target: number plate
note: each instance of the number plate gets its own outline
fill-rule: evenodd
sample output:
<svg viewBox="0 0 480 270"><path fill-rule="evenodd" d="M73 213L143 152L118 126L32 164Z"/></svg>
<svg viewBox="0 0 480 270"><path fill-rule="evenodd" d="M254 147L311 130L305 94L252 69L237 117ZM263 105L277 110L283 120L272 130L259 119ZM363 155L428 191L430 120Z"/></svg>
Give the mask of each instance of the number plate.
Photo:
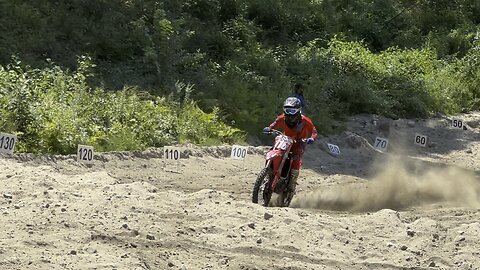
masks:
<svg viewBox="0 0 480 270"><path fill-rule="evenodd" d="M83 145L78 145L77 150L77 161L83 163L93 163L94 151L94 150L93 146Z"/></svg>
<svg viewBox="0 0 480 270"><path fill-rule="evenodd" d="M165 146L163 150L164 159L167 160L171 160L176 161L180 160L181 156L180 153L180 149L176 147L169 146Z"/></svg>
<svg viewBox="0 0 480 270"><path fill-rule="evenodd" d="M379 137L376 137L374 145L375 148L381 150L381 151L385 151L388 145L388 139L383 138Z"/></svg>
<svg viewBox="0 0 480 270"><path fill-rule="evenodd" d="M414 144L417 145L424 147L425 147L427 143L428 137L424 135L416 133L415 135Z"/></svg>
<svg viewBox="0 0 480 270"><path fill-rule="evenodd" d="M281 135L276 137L275 142L274 149L285 150L293 143L293 141L290 137L283 135Z"/></svg>
<svg viewBox="0 0 480 270"><path fill-rule="evenodd" d="M231 158L233 159L244 160L246 157L248 148L244 146L237 145L233 145L232 147L231 154Z"/></svg>
<svg viewBox="0 0 480 270"><path fill-rule="evenodd" d="M340 150L338 146L333 144L327 144L328 147L331 154L338 155L340 155Z"/></svg>

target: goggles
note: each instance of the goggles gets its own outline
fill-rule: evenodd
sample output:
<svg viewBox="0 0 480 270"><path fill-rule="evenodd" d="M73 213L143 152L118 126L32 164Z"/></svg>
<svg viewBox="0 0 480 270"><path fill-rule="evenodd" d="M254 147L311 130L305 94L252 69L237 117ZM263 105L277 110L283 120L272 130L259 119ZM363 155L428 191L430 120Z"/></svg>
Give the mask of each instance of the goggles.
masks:
<svg viewBox="0 0 480 270"><path fill-rule="evenodd" d="M300 110L299 108L284 108L284 113L287 115L293 115L297 114Z"/></svg>

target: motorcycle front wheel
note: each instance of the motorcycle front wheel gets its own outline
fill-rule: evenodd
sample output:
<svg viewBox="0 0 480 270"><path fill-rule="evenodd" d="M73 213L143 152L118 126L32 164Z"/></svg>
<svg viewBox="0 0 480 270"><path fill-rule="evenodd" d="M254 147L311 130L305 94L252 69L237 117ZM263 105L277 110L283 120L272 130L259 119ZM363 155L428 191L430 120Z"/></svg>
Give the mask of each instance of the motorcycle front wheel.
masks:
<svg viewBox="0 0 480 270"><path fill-rule="evenodd" d="M293 198L293 195L295 195L291 192L283 191L278 197L277 202L277 206L280 207L288 207L290 204Z"/></svg>
<svg viewBox="0 0 480 270"><path fill-rule="evenodd" d="M252 197L252 201L253 203L257 203L264 206L268 206L269 203L272 196L272 191L270 185L273 174L272 170L270 167L266 167L262 169L262 170L257 177L257 178L254 185Z"/></svg>

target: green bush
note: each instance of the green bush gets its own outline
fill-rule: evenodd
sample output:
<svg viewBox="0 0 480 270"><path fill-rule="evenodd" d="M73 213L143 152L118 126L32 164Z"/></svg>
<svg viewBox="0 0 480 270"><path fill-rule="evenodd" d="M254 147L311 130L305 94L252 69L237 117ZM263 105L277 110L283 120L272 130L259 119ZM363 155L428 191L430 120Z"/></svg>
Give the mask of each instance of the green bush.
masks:
<svg viewBox="0 0 480 270"><path fill-rule="evenodd" d="M306 94L309 100L313 100L323 111L310 109L314 118L337 118L343 114L362 113L373 113L393 117L411 117L426 116L430 113L437 112L453 113L478 108L478 80L480 72L478 66L480 58L476 50L471 50L464 58L453 61L440 60L436 58L435 51L429 48L419 49L401 49L393 47L380 53L373 53L362 42L350 42L335 38L330 41L328 48L318 47L316 41L298 49L295 60L289 60L294 68L300 70L299 76L308 78L307 83Z"/></svg>
<svg viewBox="0 0 480 270"><path fill-rule="evenodd" d="M19 62L5 68L0 66L0 109L4 116L0 121L0 129L4 132L17 133L19 140L17 150L21 152L52 153L68 154L75 153L78 144L86 144L94 146L97 151L130 150L141 150L151 146L157 147L178 142L188 142L204 144L233 143L244 139L244 134L237 129L228 126L221 121L218 108L211 113L205 113L192 101L186 97L183 103L165 98L146 96L140 98L138 89L128 88L114 92L108 92L100 88L92 89L87 86L86 79L90 76L91 64L89 57L82 57L79 62L79 68L73 72L64 71L56 65L43 69L21 68Z"/></svg>
<svg viewBox="0 0 480 270"><path fill-rule="evenodd" d="M3 68L0 73L0 128L18 133L21 140L19 150L70 153L78 142L93 144L103 150L143 148L188 140L204 143L234 140L241 130L255 135L281 111L282 101L291 94L293 83L304 83L307 103L306 114L312 118L322 132L334 132L343 116L356 113L373 113L393 117L411 117L426 116L434 112L452 113L480 109L479 36L479 7L471 0L459 5L456 1L356 0L347 1L271 0L190 0L82 1L16 0L4 2L0 11L0 64ZM198 125L193 131L177 125L181 122ZM232 129L215 125L228 122Z"/></svg>

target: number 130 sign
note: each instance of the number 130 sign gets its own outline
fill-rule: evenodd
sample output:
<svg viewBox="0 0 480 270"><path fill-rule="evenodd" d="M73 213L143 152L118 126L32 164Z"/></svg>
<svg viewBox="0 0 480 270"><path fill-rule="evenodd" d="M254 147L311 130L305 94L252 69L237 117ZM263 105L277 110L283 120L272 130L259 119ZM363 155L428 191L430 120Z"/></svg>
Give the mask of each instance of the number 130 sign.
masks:
<svg viewBox="0 0 480 270"><path fill-rule="evenodd" d="M0 153L5 153L12 154L14 151L15 145L17 140L17 136L12 134L2 133L0 133Z"/></svg>

